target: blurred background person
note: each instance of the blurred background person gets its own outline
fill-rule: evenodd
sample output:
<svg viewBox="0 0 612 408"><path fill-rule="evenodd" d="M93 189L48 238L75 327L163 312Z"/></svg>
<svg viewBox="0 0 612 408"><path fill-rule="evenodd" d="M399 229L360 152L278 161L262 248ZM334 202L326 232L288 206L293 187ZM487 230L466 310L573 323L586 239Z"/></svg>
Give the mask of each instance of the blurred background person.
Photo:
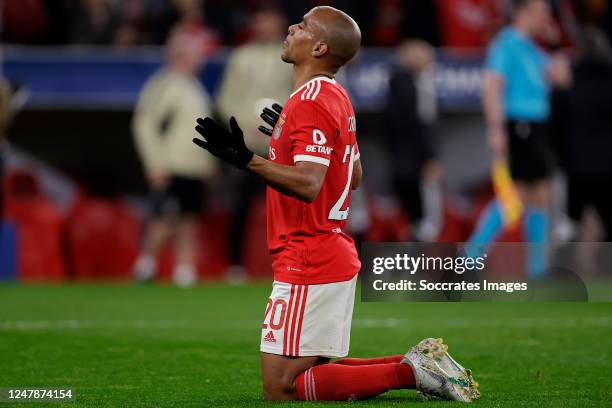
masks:
<svg viewBox="0 0 612 408"><path fill-rule="evenodd" d="M12 94L10 85L4 78L0 78L0 233L2 226L2 222L4 218L4 187L3 183L4 165L4 153L5 133L9 123L11 115L11 104Z"/></svg>
<svg viewBox="0 0 612 408"><path fill-rule="evenodd" d="M192 124L197 116L211 113L209 97L196 76L203 64L203 55L199 36L177 28L170 35L167 46L167 65L149 79L142 90L133 118L133 129L136 145L142 160L151 191L152 218L146 228L140 254L134 266L134 278L143 281L151 279L157 274L156 256L160 248L173 233L176 262L173 272L173 279L177 285L186 286L193 285L197 281L196 256L196 239L197 221L202 213L205 188L204 181L213 175L217 163L210 157L204 157L192 148L191 137L194 130Z"/></svg>
<svg viewBox="0 0 612 408"><path fill-rule="evenodd" d="M262 134L257 128L264 123L259 116L264 106L269 106L275 102L282 105L288 99L292 85L292 74L290 66L282 62L280 57L283 35L287 26L283 17L276 9L267 8L257 11L251 20L250 31L250 41L234 50L230 56L217 99L217 107L222 120L227 122L232 115L236 117L243 129L247 145L257 154L267 158L269 137ZM265 185L249 173L243 172L232 172L236 180L236 200L230 238L230 264L226 276L231 281L240 281L246 277L243 259L246 220L252 204L265 190Z"/></svg>
<svg viewBox="0 0 612 408"><path fill-rule="evenodd" d="M6 163L5 152L8 142L6 141L7 135L7 131L15 115L23 108L28 96L28 92L27 88L24 84L17 82L10 82L6 79L0 76L0 226L1 226L4 214L4 179L3 177Z"/></svg>
<svg viewBox="0 0 612 408"><path fill-rule="evenodd" d="M81 0L74 10L73 23L72 40L74 43L104 45L112 44L116 30L119 26L119 17L107 0Z"/></svg>
<svg viewBox="0 0 612 408"><path fill-rule="evenodd" d="M159 4L155 7L147 0L126 0L118 3L117 8L120 15L120 22L113 36L113 44L118 47L127 47L137 45L147 44L152 42L152 38L150 38L148 30L150 29L149 22L151 18L159 13ZM152 10L148 10L149 6Z"/></svg>
<svg viewBox="0 0 612 408"><path fill-rule="evenodd" d="M489 42L503 24L504 6L505 0L437 0L438 14L440 23L441 45L445 47L462 48L484 48Z"/></svg>
<svg viewBox="0 0 612 408"><path fill-rule="evenodd" d="M37 43L44 42L45 32L51 23L44 0L4 0L0 5L0 10L2 14L2 40L8 42L31 43Z"/></svg>
<svg viewBox="0 0 612 408"><path fill-rule="evenodd" d="M578 224L583 218L586 208L591 207L595 210L601 222L603 233L601 237L606 242L612 242L612 173L612 52L609 41L603 31L591 26L581 31L578 47L578 60L573 71L573 85L568 91L560 92L556 96L553 113L555 130L562 139L561 148L562 163L568 178L568 216Z"/></svg>
<svg viewBox="0 0 612 408"><path fill-rule="evenodd" d="M373 22L368 34L369 39L373 45L380 46L395 46L401 42L404 34L402 24L404 21L404 10L405 6L401 1L393 0L377 1L374 10L370 10L370 14L374 16ZM372 7L371 3L368 7Z"/></svg>
<svg viewBox="0 0 612 408"><path fill-rule="evenodd" d="M393 182L395 192L412 225L412 238L421 241L431 241L436 239L440 231L442 220L442 199L440 185L441 168L437 159L433 129L433 125L437 117L437 107L434 76L434 63L435 53L433 47L421 40L408 40L399 45L396 55L396 67L389 82L389 94L384 115L386 146L391 163Z"/></svg>
<svg viewBox="0 0 612 408"><path fill-rule="evenodd" d="M541 278L546 272L546 244L549 240L550 179L552 168L552 162L548 139L548 121L550 113L550 101L549 96L551 84L566 86L571 82L568 61L560 54L548 56L535 43L536 38L547 30L552 17L549 4L543 0L514 0L511 25L502 30L496 37L490 47L486 58L483 91L483 107L487 128L487 138L493 154L493 161L508 159L511 175L525 210L523 216L524 235L529 243L527 271L532 278ZM494 199L484 211L469 242L485 246L495 240L504 227L504 214L498 199Z"/></svg>
<svg viewBox="0 0 612 408"><path fill-rule="evenodd" d="M169 0L169 8L166 14L162 14L159 19L154 25L154 37L157 42L163 42L167 38L173 27L180 27L181 29L201 36L201 47L205 53L211 53L222 43L218 31L209 25L204 12L204 4L203 0Z"/></svg>

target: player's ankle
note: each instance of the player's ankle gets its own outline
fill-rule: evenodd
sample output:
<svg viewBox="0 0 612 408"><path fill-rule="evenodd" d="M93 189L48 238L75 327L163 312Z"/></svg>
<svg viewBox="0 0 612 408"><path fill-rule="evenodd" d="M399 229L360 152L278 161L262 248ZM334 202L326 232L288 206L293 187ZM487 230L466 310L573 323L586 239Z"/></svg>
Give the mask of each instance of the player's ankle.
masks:
<svg viewBox="0 0 612 408"><path fill-rule="evenodd" d="M395 368L396 375L398 380L398 388L405 389L412 389L416 387L416 382L414 374L411 366L407 364L399 363L393 363Z"/></svg>

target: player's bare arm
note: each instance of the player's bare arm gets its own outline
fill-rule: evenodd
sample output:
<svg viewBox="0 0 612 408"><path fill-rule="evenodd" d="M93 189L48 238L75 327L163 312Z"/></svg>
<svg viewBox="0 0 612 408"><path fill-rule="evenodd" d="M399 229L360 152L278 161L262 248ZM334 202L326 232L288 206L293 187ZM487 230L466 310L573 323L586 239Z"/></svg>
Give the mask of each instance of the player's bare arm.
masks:
<svg viewBox="0 0 612 408"><path fill-rule="evenodd" d="M275 163L258 156L254 155L252 159L248 164L246 169L259 177L269 186L282 193L298 199L305 202L310 203L315 200L322 186L327 170L327 166L315 163L307 162L299 162L294 165L284 165Z"/></svg>
<svg viewBox="0 0 612 408"><path fill-rule="evenodd" d="M193 138L194 143L216 156L241 169L245 169L255 174L273 188L282 193L309 203L314 201L320 190L327 170L326 166L309 162L299 162L294 165L285 165L277 164L256 155L245 145L243 133L235 119L231 118L229 131L225 130L211 118L198 119L196 130L203 138Z"/></svg>
<svg viewBox="0 0 612 408"><path fill-rule="evenodd" d="M261 119L270 127L263 126L259 126L259 131L265 135L271 137L282 112L283 107L280 105L275 103L270 107L265 107L260 115ZM360 161L358 158L354 164L352 176L352 182L351 187L354 191L360 186L362 179L362 166ZM298 163L303 165L307 168L314 167L318 167L320 171L323 171L322 167L326 167L319 165L313 166L309 163ZM255 160L260 164L262 160L254 158L254 160L249 165L249 170L256 172L250 167L254 164ZM283 190L273 186L278 191L283 192ZM265 162L273 164L272 162L266 160ZM321 184L323 180L321 177Z"/></svg>
<svg viewBox="0 0 612 408"><path fill-rule="evenodd" d="M363 176L361 161L357 159L354 164L353 170L352 181L352 189L354 190L358 189L361 184L362 180L362 174Z"/></svg>
<svg viewBox="0 0 612 408"><path fill-rule="evenodd" d="M507 148L507 138L504 127L503 100L502 96L505 88L504 79L498 74L492 71L485 72L482 97L483 103L483 109L487 125L487 136L489 144L495 156L503 156Z"/></svg>

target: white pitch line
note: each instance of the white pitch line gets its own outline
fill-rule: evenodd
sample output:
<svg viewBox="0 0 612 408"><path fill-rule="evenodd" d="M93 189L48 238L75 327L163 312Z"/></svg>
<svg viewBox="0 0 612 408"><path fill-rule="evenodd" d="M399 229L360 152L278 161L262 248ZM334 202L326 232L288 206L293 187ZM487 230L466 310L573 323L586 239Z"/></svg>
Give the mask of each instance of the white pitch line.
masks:
<svg viewBox="0 0 612 408"><path fill-rule="evenodd" d="M54 330L85 330L108 329L148 330L198 329L221 328L239 330L256 331L261 322L249 320L223 321L205 320L167 320L0 320L0 331L31 331ZM587 327L612 327L612 318L606 317L589 317L587 318L484 318L480 319L456 318L362 318L354 319L352 325L357 328L397 328L434 327L479 328L483 327L502 328L508 327L515 328L564 328Z"/></svg>
<svg viewBox="0 0 612 408"><path fill-rule="evenodd" d="M526 328L548 327L552 328L557 327L561 328L574 327L605 327L612 326L612 318L606 317L592 317L587 318L485 318L479 319L475 318L471 319L465 318L437 318L429 319L425 318L421 319L415 318L385 318L379 319L373 318L355 319L353 322L353 327L376 328L415 327L420 326L462 327L503 327Z"/></svg>
<svg viewBox="0 0 612 408"><path fill-rule="evenodd" d="M204 322L180 320L18 320L12 321L10 320L0 321L0 330L64 330L97 329L174 329L194 327L203 327L207 325Z"/></svg>

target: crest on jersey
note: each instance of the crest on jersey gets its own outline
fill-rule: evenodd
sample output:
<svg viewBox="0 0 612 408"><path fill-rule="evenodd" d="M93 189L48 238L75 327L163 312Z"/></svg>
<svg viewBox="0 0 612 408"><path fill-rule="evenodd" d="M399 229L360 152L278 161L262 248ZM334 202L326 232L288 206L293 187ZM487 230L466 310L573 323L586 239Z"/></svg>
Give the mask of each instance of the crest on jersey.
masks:
<svg viewBox="0 0 612 408"><path fill-rule="evenodd" d="M274 128L274 133L273 131L272 136L276 141L280 136L280 135L283 130L283 126L285 123L285 119L281 118L278 118L278 122L276 122L276 126Z"/></svg>
<svg viewBox="0 0 612 408"><path fill-rule="evenodd" d="M282 131L282 127L285 121L282 117L280 117L277 122L273 133L273 137L275 140L279 139L280 136Z"/></svg>

